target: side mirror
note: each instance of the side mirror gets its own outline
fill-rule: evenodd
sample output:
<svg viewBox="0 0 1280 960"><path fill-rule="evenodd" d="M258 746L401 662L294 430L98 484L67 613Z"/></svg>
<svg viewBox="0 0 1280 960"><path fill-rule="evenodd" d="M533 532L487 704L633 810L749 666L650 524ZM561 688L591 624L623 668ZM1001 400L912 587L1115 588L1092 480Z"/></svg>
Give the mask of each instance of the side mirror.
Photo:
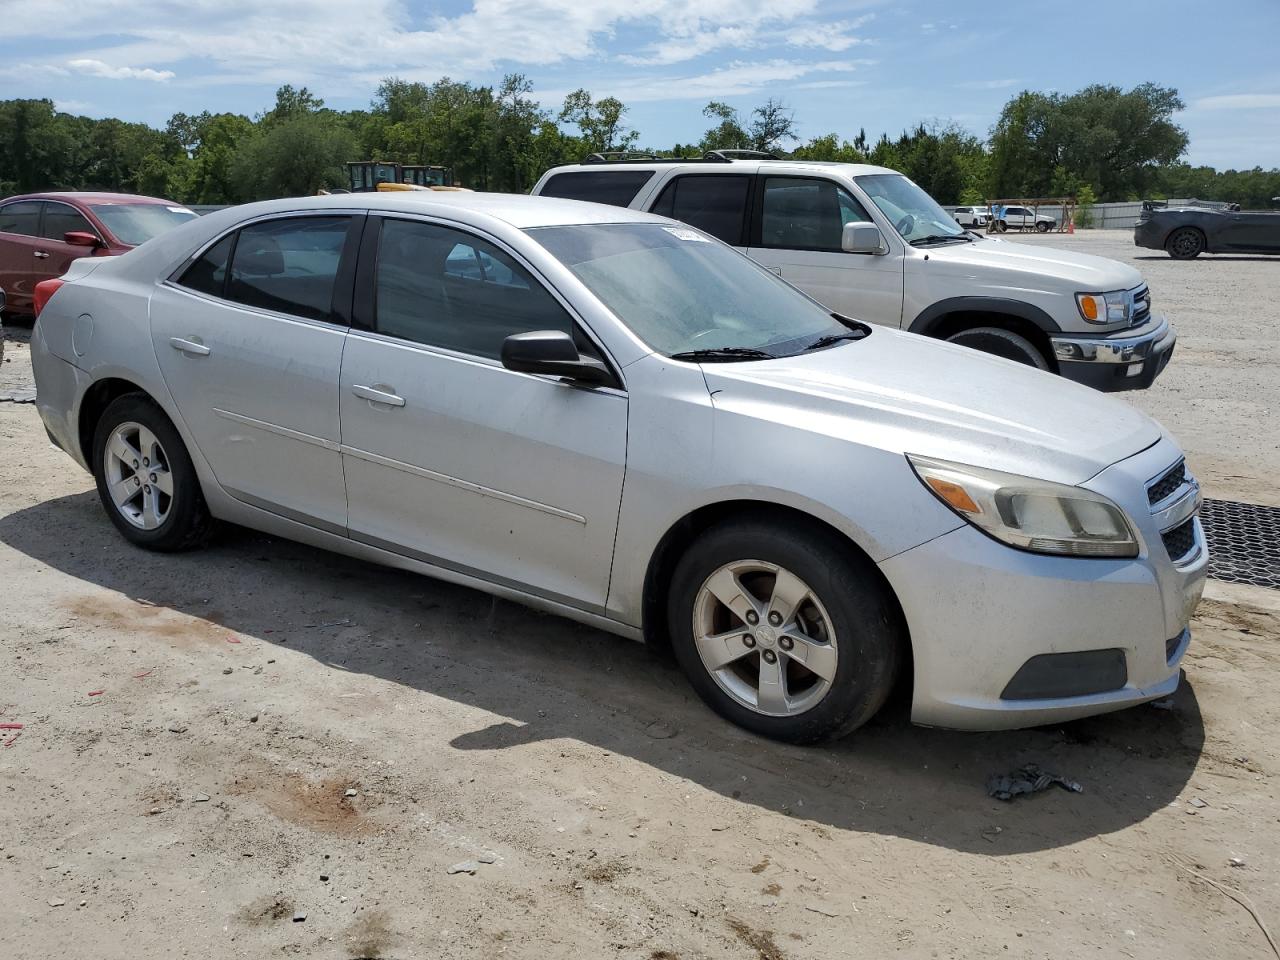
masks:
<svg viewBox="0 0 1280 960"><path fill-rule="evenodd" d="M95 248L101 245L101 242L97 236L91 233L78 231L70 231L63 234L63 241L70 245Z"/></svg>
<svg viewBox="0 0 1280 960"><path fill-rule="evenodd" d="M563 331L533 331L509 336L504 340L501 351L501 361L505 368L521 372L551 375L582 383L595 384L613 383L613 378L607 367L598 360L581 356L571 336Z"/></svg>
<svg viewBox="0 0 1280 960"><path fill-rule="evenodd" d="M841 242L842 250L849 253L879 255L887 252L883 243L883 238L877 226L871 223L853 222L844 225Z"/></svg>

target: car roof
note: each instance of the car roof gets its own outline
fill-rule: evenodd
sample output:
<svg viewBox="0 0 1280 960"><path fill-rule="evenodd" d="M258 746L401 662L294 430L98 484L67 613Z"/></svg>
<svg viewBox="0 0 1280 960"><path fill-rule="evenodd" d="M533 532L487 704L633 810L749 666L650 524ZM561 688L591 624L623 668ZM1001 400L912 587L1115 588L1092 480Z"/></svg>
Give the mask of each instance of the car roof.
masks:
<svg viewBox="0 0 1280 960"><path fill-rule="evenodd" d="M781 172L793 172L811 169L825 171L837 170L851 177L880 174L899 174L900 172L883 166L835 161L744 159L732 159L725 161L713 161L699 160L679 161L658 159L651 161L637 160L617 162L594 162L565 165L551 169L548 174L572 171L591 171L682 170L696 170L702 173L713 173L743 172L744 167L764 173L775 169Z"/></svg>
<svg viewBox="0 0 1280 960"><path fill-rule="evenodd" d="M113 203L150 204L170 206L182 206L173 201L147 196L108 192L80 191L48 191L4 198L4 202L19 200L59 200L104 205Z"/></svg>
<svg viewBox="0 0 1280 960"><path fill-rule="evenodd" d="M240 219L286 212L322 209L365 209L373 211L406 212L463 220L479 225L487 221L500 221L518 229L548 226L614 223L667 222L664 218L616 206L581 201L516 194L428 191L396 191L352 194L342 194L275 200L230 208L223 213L237 212Z"/></svg>

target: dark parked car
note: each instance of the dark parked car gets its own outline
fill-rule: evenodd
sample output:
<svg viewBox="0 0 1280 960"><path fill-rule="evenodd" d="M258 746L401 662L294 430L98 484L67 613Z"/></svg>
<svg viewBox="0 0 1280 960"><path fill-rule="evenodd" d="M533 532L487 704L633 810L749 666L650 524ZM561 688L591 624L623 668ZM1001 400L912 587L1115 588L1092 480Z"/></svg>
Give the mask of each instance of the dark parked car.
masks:
<svg viewBox="0 0 1280 960"><path fill-rule="evenodd" d="M36 282L62 276L74 259L85 256L121 254L180 223L198 216L191 210L166 199L111 193L61 192L17 196L0 200L0 286L7 291L10 313L34 313L33 299Z"/></svg>
<svg viewBox="0 0 1280 960"><path fill-rule="evenodd" d="M1238 204L1194 201L1171 204L1161 201L1145 201L1139 218L1135 225L1134 241L1137 246L1165 250L1175 259L1192 259L1202 253L1223 253L1242 252L1280 255L1280 211L1245 211Z"/></svg>

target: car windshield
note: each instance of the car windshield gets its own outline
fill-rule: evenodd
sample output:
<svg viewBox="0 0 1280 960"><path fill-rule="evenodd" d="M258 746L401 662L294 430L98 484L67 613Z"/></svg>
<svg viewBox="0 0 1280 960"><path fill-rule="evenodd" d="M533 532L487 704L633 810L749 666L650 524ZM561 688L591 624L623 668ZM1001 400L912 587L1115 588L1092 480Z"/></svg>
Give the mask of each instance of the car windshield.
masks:
<svg viewBox="0 0 1280 960"><path fill-rule="evenodd" d="M894 226L898 233L908 242L934 237L965 237L965 230L924 191L914 183L900 174L876 174L856 177L856 182Z"/></svg>
<svg viewBox="0 0 1280 960"><path fill-rule="evenodd" d="M742 351L742 359L762 359L799 353L823 338L851 332L822 306L728 246L692 228L674 224L634 223L581 225L533 228L526 232L567 267L647 345L667 355L714 351Z"/></svg>
<svg viewBox="0 0 1280 960"><path fill-rule="evenodd" d="M137 246L197 216L192 210L176 205L129 203L91 205L92 211L121 243L130 246Z"/></svg>

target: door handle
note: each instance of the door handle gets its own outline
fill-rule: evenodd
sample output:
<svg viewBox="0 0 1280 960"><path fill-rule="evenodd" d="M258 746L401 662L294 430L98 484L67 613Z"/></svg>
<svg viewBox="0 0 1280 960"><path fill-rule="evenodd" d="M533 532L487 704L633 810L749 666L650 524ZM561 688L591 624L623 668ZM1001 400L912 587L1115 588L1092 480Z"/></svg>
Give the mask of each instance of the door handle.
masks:
<svg viewBox="0 0 1280 960"><path fill-rule="evenodd" d="M174 337L169 339L169 343L171 347L185 354L193 356L208 356L211 352L209 347L196 340L191 340Z"/></svg>
<svg viewBox="0 0 1280 960"><path fill-rule="evenodd" d="M41 259L45 259L49 258L50 254L44 251L33 251L33 257Z"/></svg>
<svg viewBox="0 0 1280 960"><path fill-rule="evenodd" d="M404 407L406 402L403 398L391 392L393 388L381 389L365 385L353 384L352 389L353 395L362 399L394 407Z"/></svg>

